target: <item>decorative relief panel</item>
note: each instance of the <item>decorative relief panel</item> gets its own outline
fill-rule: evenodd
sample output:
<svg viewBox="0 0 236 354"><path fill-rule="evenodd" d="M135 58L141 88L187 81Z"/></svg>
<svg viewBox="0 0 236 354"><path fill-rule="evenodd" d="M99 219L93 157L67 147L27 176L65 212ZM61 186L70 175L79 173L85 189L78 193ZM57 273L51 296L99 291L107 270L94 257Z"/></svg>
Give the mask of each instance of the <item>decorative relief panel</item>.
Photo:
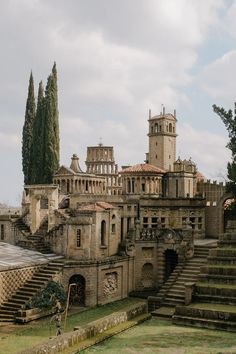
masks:
<svg viewBox="0 0 236 354"><path fill-rule="evenodd" d="M105 278L103 282L103 292L105 297L108 297L115 294L117 292L118 288L118 276L117 272L114 272L110 273L106 273Z"/></svg>
<svg viewBox="0 0 236 354"><path fill-rule="evenodd" d="M143 247L142 250L142 254L144 258L153 258L153 256L154 248L152 247Z"/></svg>

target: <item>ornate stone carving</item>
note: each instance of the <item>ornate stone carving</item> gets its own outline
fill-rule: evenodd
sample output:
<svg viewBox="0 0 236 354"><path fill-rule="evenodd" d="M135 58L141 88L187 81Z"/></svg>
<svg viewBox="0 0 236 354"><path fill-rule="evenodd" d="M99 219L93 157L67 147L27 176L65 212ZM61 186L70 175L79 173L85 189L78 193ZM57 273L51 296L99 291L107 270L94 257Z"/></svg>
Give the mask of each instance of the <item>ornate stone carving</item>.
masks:
<svg viewBox="0 0 236 354"><path fill-rule="evenodd" d="M115 294L117 292L118 286L118 276L116 272L111 272L113 273L107 273L103 282L103 292L105 297L108 297Z"/></svg>
<svg viewBox="0 0 236 354"><path fill-rule="evenodd" d="M153 258L153 249L154 251L153 247L143 247L142 250L142 254L144 258Z"/></svg>

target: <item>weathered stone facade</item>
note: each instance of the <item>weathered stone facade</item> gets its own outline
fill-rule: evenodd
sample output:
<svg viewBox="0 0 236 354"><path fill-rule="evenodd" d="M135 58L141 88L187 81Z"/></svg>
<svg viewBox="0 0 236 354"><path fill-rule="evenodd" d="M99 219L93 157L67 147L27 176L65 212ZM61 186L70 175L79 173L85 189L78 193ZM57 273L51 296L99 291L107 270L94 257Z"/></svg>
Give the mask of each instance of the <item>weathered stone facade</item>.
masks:
<svg viewBox="0 0 236 354"><path fill-rule="evenodd" d="M82 305L93 306L124 298L132 291L142 291L156 289L162 286L177 264L183 263L193 256L194 249L193 244L195 239L207 236L218 236L224 226L224 215L223 204L227 196L223 185L207 182L198 174L196 164L189 160L176 159L176 127L177 121L175 115L163 113L157 116L149 117L149 151L146 163L124 168L119 172L115 163L113 147L101 145L88 147L86 160L87 172L81 170L77 154L73 155L70 167L61 166L54 176L54 185L46 185L26 186L23 201L23 215L22 222L28 225L31 235L35 236L46 221L46 231L40 234L41 239L54 253L65 257L65 264L60 278L67 290L69 284L77 284L72 297ZM0 223L6 223L6 241L16 243L19 237L26 240L30 238L20 228L18 223L11 226L13 219L4 220L0 218Z"/></svg>

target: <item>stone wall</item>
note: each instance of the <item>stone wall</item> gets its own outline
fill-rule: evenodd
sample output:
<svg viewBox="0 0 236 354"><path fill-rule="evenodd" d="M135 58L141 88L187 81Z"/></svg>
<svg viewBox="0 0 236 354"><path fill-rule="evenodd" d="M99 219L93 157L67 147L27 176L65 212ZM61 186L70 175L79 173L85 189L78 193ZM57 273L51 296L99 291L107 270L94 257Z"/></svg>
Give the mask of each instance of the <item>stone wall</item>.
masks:
<svg viewBox="0 0 236 354"><path fill-rule="evenodd" d="M42 267L42 265L33 266L18 268L12 268L1 270L0 271L0 304L7 300L12 294L28 280L29 280L38 269Z"/></svg>
<svg viewBox="0 0 236 354"><path fill-rule="evenodd" d="M125 311L121 311L113 313L113 314L92 322L82 327L76 327L74 332L70 332L62 335L50 340L49 342L45 343L34 348L31 348L18 354L55 354L59 352L63 352L74 345L78 344L82 341L95 336L102 333L107 330L117 326L127 321L137 318L138 316L147 314L147 303L141 303L138 305L134 305L129 309Z"/></svg>
<svg viewBox="0 0 236 354"><path fill-rule="evenodd" d="M62 282L67 290L71 277L75 275L79 275L83 277L85 281L85 306L90 306L102 305L114 301L128 297L129 292L134 290L134 257L115 257L110 259L101 261L76 262L76 261L67 262L64 268L62 278Z"/></svg>

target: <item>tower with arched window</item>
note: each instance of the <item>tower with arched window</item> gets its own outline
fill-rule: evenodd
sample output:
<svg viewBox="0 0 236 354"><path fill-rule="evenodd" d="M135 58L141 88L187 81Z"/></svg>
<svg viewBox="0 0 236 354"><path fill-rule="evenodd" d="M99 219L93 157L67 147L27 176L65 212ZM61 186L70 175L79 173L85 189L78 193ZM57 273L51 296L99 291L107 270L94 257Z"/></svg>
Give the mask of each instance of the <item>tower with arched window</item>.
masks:
<svg viewBox="0 0 236 354"><path fill-rule="evenodd" d="M173 115L169 113L165 114L165 108L163 108L163 112L160 113L160 115L151 116L151 111L149 111L149 131L148 135L149 139L149 152L147 155L147 159L148 163L155 166L168 171L173 171L173 165L176 159L176 136L177 138L176 129L176 125L177 121L175 111Z"/></svg>

